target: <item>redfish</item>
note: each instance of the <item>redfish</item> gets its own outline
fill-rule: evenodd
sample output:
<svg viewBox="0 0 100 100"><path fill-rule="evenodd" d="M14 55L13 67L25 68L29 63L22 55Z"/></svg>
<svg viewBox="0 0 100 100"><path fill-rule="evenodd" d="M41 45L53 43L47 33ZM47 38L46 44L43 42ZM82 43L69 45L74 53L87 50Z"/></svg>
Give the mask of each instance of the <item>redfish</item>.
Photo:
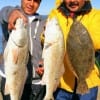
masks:
<svg viewBox="0 0 100 100"><path fill-rule="evenodd" d="M63 63L65 51L65 47L63 34L59 24L56 18L54 18L52 19L47 21L46 28L44 33L45 37L44 44L43 53L44 67L44 71L43 80L46 85L46 94L44 98L44 100L54 100L53 93L54 92L57 85L59 84L60 78L63 75L64 71L64 67Z"/></svg>
<svg viewBox="0 0 100 100"><path fill-rule="evenodd" d="M26 67L28 60L28 34L27 27L24 23L23 19L19 18L16 21L15 28L17 29L12 30L12 32L11 33L5 49L4 52L4 63L5 71L6 79L5 90L5 94L10 94L11 100L20 100L21 98L21 97L23 90L24 86L27 76L28 72L27 71L27 67Z"/></svg>

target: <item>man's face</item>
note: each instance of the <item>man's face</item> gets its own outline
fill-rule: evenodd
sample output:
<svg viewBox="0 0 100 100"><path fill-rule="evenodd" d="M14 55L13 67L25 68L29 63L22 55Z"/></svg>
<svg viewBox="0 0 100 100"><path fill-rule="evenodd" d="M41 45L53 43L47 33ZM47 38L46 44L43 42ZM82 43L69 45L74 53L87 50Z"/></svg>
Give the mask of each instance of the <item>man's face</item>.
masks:
<svg viewBox="0 0 100 100"><path fill-rule="evenodd" d="M21 0L21 6L25 13L29 15L31 15L35 13L36 13L36 12L38 9L40 4L40 0Z"/></svg>
<svg viewBox="0 0 100 100"><path fill-rule="evenodd" d="M85 0L64 0L66 7L72 12L76 12L82 8L85 3Z"/></svg>

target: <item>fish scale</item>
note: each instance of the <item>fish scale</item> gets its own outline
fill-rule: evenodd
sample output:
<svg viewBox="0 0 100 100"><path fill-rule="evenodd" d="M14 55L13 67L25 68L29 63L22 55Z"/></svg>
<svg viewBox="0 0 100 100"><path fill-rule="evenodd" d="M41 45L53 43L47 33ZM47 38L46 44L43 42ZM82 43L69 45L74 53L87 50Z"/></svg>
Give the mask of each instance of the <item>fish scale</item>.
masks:
<svg viewBox="0 0 100 100"><path fill-rule="evenodd" d="M21 98L21 97L23 90L24 86L27 76L28 72L27 74L27 69L26 65L27 67L28 55L28 35L26 25L25 27L23 19L19 18L18 18L15 25L16 29L12 31L10 35L6 46L4 52L4 66L6 78L5 89L5 94L10 94L10 96L11 100L20 100Z"/></svg>
<svg viewBox="0 0 100 100"><path fill-rule="evenodd" d="M46 94L44 99L42 100L54 100L53 93L57 86L58 86L60 79L61 75L62 76L64 72L63 60L64 58L65 48L64 39L62 31L56 18L52 18L54 19L49 20L46 25L46 28L44 33L45 37L44 44L43 52L44 68L44 73L42 81L46 84Z"/></svg>
<svg viewBox="0 0 100 100"><path fill-rule="evenodd" d="M87 30L81 22L75 20L72 25L69 32L67 40L67 52L69 60L71 64L71 66L74 72L77 76L77 83L78 83L77 87L76 92L82 94L89 92L88 89L87 82L86 84L86 79L90 73L93 69L94 64L95 60L94 62L95 55L94 48L91 37L89 36L89 32Z"/></svg>

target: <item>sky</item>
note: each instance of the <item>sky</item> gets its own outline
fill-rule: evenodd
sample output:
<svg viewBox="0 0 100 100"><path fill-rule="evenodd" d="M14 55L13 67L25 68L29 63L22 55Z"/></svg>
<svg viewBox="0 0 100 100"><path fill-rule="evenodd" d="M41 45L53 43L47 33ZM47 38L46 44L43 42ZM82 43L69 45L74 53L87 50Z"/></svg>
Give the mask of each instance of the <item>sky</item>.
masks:
<svg viewBox="0 0 100 100"><path fill-rule="evenodd" d="M42 0L41 4L38 11L40 14L44 14L45 15L49 13L54 6L55 4L55 0ZM20 5L20 1L22 0L0 0L0 9L5 6L9 5L13 6ZM100 0L91 0L93 7L98 8L96 9L100 9Z"/></svg>

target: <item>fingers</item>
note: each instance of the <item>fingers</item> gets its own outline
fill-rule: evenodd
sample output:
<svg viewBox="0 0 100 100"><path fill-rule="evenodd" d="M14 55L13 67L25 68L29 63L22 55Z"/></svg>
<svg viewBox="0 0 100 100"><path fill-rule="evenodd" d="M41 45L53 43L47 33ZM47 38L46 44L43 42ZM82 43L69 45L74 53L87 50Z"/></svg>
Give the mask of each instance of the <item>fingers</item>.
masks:
<svg viewBox="0 0 100 100"><path fill-rule="evenodd" d="M42 67L38 67L36 70L36 71L39 75L43 75L44 71L44 68Z"/></svg>
<svg viewBox="0 0 100 100"><path fill-rule="evenodd" d="M8 23L8 30L16 29L15 28L15 27L13 23Z"/></svg>
<svg viewBox="0 0 100 100"><path fill-rule="evenodd" d="M17 19L18 18L22 18L23 19L25 24L27 23L27 18L18 10L13 10L9 16L8 21L8 30L16 29L15 28L15 23Z"/></svg>

